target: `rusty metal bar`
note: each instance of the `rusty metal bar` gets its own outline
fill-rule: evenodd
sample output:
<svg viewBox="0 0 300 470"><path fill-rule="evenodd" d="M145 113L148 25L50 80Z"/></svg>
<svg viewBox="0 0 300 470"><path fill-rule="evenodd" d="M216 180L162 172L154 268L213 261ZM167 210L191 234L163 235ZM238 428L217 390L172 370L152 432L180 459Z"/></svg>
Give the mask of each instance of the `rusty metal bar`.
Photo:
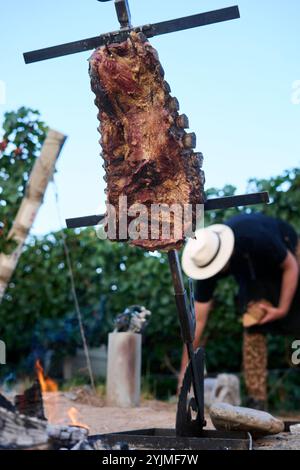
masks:
<svg viewBox="0 0 300 470"><path fill-rule="evenodd" d="M256 205L254 204L269 203L269 196L267 192L259 192L257 193L243 195L231 196L220 198L209 199L205 202L204 207L205 211L231 208L241 206ZM95 226L101 223L105 217L103 213L102 215L94 215L86 216L75 218L66 219L67 228L81 228L91 226Z"/></svg>
<svg viewBox="0 0 300 470"><path fill-rule="evenodd" d="M23 55L26 64L59 57L94 49L101 46L108 45L114 42L121 42L126 40L132 31L141 32L147 37L150 38L155 36L212 24L226 21L236 19L240 17L238 6L235 6L221 9L167 21L135 27L125 27L119 30L102 34L94 37L50 47L24 53ZM119 9L118 16L124 14L124 8L120 5L115 7ZM121 23L126 24L125 15Z"/></svg>

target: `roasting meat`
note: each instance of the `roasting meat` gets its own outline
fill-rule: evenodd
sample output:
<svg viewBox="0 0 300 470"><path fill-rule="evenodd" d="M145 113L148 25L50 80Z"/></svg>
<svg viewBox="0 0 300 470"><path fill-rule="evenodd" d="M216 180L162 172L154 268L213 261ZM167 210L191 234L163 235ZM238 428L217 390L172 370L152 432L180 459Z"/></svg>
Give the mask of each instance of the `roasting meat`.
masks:
<svg viewBox="0 0 300 470"><path fill-rule="evenodd" d="M180 222L187 231L195 220L196 204L204 203L204 175L201 169L202 163L202 154L194 152L195 144L195 134L184 132L188 125L187 117L178 113L179 107L177 99L170 96L170 87L164 79L164 73L156 51L141 33L132 33L127 41L99 48L93 54L90 60L90 69L91 85L96 97L95 103L99 109L100 131L107 186L107 203L115 207L117 216L117 240L128 238L119 234L119 227L122 214L122 203L120 207L120 197L127 197L128 223L138 217L137 221L140 238L128 240L133 244L149 250L180 248L184 240L184 234L178 232L176 222ZM172 206L174 203L182 207L189 204L192 209L193 217L184 218L182 212L176 210L170 214L171 228L169 234L163 230L164 208ZM149 218L139 212L139 203L148 209ZM164 204L162 211L153 210L150 224L151 207ZM138 211L133 214L135 207Z"/></svg>

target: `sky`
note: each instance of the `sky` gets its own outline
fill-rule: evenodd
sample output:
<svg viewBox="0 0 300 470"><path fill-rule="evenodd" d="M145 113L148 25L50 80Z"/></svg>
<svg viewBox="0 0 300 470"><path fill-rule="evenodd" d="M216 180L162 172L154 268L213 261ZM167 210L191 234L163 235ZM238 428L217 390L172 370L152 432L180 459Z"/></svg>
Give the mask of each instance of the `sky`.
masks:
<svg viewBox="0 0 300 470"><path fill-rule="evenodd" d="M222 187L226 184L234 184L240 193L245 192L247 180L252 177L265 178L279 174L288 168L299 166L300 160L300 27L300 0L168 0L129 0L134 25L146 24L231 6L238 3L242 19L160 36L150 40L158 52L173 94L180 101L180 111L188 115L191 130L197 134L197 150L203 152L207 187ZM87 61L92 51L27 65L23 61L22 53L28 51L90 37L119 28L112 1L103 3L96 0L54 0L50 1L32 0L0 1L0 126L5 112L25 106L40 110L43 119L49 126L66 134L68 138L57 164L56 182L58 188L60 209L63 219L103 212L105 199L102 163L100 156L97 111L90 87ZM50 184L33 228L33 233L42 234L60 228L55 205L53 185Z"/></svg>

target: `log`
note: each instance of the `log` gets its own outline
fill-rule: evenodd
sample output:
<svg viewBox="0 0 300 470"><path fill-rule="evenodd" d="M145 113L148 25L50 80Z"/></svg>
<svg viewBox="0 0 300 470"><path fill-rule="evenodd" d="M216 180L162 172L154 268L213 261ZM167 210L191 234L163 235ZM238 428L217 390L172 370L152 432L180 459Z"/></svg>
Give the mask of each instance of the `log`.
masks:
<svg viewBox="0 0 300 470"><path fill-rule="evenodd" d="M75 446L70 449L72 451L77 451L98 450L108 450L104 448L104 447L100 449L96 449L91 446L88 440L84 439L86 440L79 441ZM60 450L64 450L62 447Z"/></svg>
<svg viewBox="0 0 300 470"><path fill-rule="evenodd" d="M121 408L136 407L140 405L140 387L141 365L141 341L142 335L130 332L114 332L109 334L108 351L107 378L107 385L106 394L108 406L116 406Z"/></svg>
<svg viewBox="0 0 300 470"><path fill-rule="evenodd" d="M55 169L55 165L61 151L63 145L66 139L66 136L56 131L49 129L48 133L42 148L40 156L36 160L30 175L26 188L26 192L18 211L15 219L8 235L8 239L12 239L16 241L17 245L14 251L10 254L0 253L0 304L3 298L6 288L15 270L23 249L24 244L39 209L43 201L43 197L49 182L52 178Z"/></svg>
<svg viewBox="0 0 300 470"><path fill-rule="evenodd" d="M56 450L62 448L70 449L77 446L78 450L84 448L84 444L87 440L89 432L85 427L71 425L67 426L52 425L47 423L44 412L42 392L40 384L37 379L31 387L22 394L15 396L15 406L8 400L4 396L0 394L0 449L52 449ZM82 445L77 444L82 443Z"/></svg>
<svg viewBox="0 0 300 470"><path fill-rule="evenodd" d="M86 428L78 426L66 426L50 425L50 423L47 427L47 433L51 443L51 447L56 450L63 448L71 449L78 444L86 441L88 437L89 432Z"/></svg>
<svg viewBox="0 0 300 470"><path fill-rule="evenodd" d="M10 411L0 406L0 449L5 449L56 450L62 448L70 449L80 443L86 442L89 434L88 429L78 426L69 426L49 425L46 421L33 417L26 416L16 412Z"/></svg>
<svg viewBox="0 0 300 470"><path fill-rule="evenodd" d="M4 408L0 408L0 449L49 449L49 439L47 431L47 425L45 421L15 413Z"/></svg>
<svg viewBox="0 0 300 470"><path fill-rule="evenodd" d="M14 412L15 410L15 409L14 405L1 394L0 395L0 407L6 409L6 410Z"/></svg>

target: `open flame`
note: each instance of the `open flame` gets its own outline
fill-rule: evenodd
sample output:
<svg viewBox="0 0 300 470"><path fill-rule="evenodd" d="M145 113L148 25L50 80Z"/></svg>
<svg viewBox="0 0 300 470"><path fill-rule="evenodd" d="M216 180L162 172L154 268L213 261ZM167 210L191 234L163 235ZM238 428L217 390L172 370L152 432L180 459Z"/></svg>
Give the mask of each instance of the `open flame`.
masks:
<svg viewBox="0 0 300 470"><path fill-rule="evenodd" d="M39 359L38 359L35 364L35 368L37 376L38 379L41 387L42 392L54 392L58 391L58 387L57 383L53 380L47 377L45 377L43 368Z"/></svg>
<svg viewBox="0 0 300 470"><path fill-rule="evenodd" d="M78 418L79 414L78 410L74 407L71 407L68 411L68 415L72 425L75 426L82 427L88 430L89 430L89 427L86 425L79 422Z"/></svg>
<svg viewBox="0 0 300 470"><path fill-rule="evenodd" d="M63 417L59 411L58 394L49 396L43 396L44 408L49 422L58 424L61 422L65 422L67 416ZM39 359L35 362L35 369L40 385L41 389L43 393L48 392L58 392L58 386L56 382L50 378L45 376L43 368ZM75 407L71 407L67 413L70 425L81 427L89 430L89 427L86 425L81 423L79 419L79 411Z"/></svg>

